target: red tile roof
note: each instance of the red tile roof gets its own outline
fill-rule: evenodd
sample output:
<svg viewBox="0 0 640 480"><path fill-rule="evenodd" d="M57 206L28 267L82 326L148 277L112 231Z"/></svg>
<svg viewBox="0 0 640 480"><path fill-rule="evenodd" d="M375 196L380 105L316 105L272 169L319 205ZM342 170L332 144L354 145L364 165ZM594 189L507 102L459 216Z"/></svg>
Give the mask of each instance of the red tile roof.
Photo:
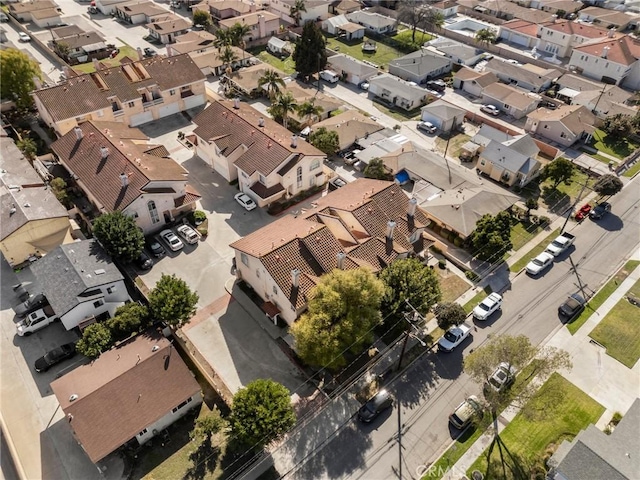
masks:
<svg viewBox="0 0 640 480"><path fill-rule="evenodd" d="M538 30L538 24L529 21L518 19L514 19L504 23L501 27L502 28L521 33L530 37L536 37ZM546 26L547 22L540 24Z"/></svg>
<svg viewBox="0 0 640 480"><path fill-rule="evenodd" d="M555 22L549 22L542 25L547 29L564 33L583 37L591 39L600 38L606 38L610 32L606 29L594 26L567 20L558 20ZM615 31L614 35L617 37L623 35Z"/></svg>
<svg viewBox="0 0 640 480"><path fill-rule="evenodd" d="M575 47L574 51L582 52L591 55L601 57L607 48L606 60L624 65L631 65L640 59L640 43L627 35L625 35L618 39L607 39L596 43Z"/></svg>
<svg viewBox="0 0 640 480"><path fill-rule="evenodd" d="M97 462L137 435L141 431L164 416L181 403L200 392L200 387L183 361L169 341L156 332L138 335L115 348L104 353L92 363L77 368L51 383L51 387L78 440L93 462ZM72 400L72 394L78 397Z"/></svg>

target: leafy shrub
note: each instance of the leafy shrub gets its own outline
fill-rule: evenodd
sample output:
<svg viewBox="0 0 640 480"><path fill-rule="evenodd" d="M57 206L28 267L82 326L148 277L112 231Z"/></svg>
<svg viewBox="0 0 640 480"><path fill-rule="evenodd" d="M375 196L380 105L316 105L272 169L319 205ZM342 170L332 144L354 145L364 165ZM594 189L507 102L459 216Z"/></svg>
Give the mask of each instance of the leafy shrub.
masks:
<svg viewBox="0 0 640 480"><path fill-rule="evenodd" d="M466 271L465 272L465 276L470 280L474 282L476 282L479 280L479 276L474 272L470 270Z"/></svg>
<svg viewBox="0 0 640 480"><path fill-rule="evenodd" d="M445 269L447 264L446 259L441 259L438 261L438 265L440 269Z"/></svg>

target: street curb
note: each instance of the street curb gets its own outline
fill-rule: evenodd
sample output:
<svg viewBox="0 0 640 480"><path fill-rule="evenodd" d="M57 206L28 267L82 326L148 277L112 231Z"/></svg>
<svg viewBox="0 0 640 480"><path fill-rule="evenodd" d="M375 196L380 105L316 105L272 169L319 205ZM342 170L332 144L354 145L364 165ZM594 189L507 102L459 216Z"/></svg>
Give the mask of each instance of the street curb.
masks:
<svg viewBox="0 0 640 480"><path fill-rule="evenodd" d="M10 433L6 426L1 410L0 413L0 428L5 439L11 457L17 473L20 480L29 480L25 473L22 464L19 459L17 451Z"/></svg>

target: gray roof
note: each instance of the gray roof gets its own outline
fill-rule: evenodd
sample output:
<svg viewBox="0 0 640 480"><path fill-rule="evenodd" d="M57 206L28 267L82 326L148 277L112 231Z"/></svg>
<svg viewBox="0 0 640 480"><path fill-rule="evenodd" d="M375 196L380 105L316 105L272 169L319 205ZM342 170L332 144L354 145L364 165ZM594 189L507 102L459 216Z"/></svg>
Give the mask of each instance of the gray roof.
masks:
<svg viewBox="0 0 640 480"><path fill-rule="evenodd" d="M364 11L355 11L357 12L348 13L346 16L350 21L377 28L394 25L396 24L396 20L392 18L376 13L372 13Z"/></svg>
<svg viewBox="0 0 640 480"><path fill-rule="evenodd" d="M421 111L426 111L433 115L438 117L445 121L458 117L463 116L467 113L465 110L451 104L441 99L439 99L426 106L422 107Z"/></svg>
<svg viewBox="0 0 640 480"><path fill-rule="evenodd" d="M455 172L455 165L451 165L453 169L450 174L442 157L436 153L426 150L416 148L415 151L404 152L398 156L398 171L404 169L425 180L442 190L459 188L463 186L468 187L474 187L479 185L470 182L462 176Z"/></svg>
<svg viewBox="0 0 640 480"><path fill-rule="evenodd" d="M537 164L538 162L530 157L522 154L510 147L493 140L491 140L482 152L480 156L494 164L502 167L511 172L519 172L525 174L529 173Z"/></svg>
<svg viewBox="0 0 640 480"><path fill-rule="evenodd" d="M542 75L528 69L524 66L511 64L494 58L487 63L485 70L516 80L532 85L537 89L541 88L544 84L557 78L561 75L561 71L554 69L541 70ZM539 67L533 67L536 69Z"/></svg>
<svg viewBox="0 0 640 480"><path fill-rule="evenodd" d="M422 49L417 51L390 61L389 66L404 70L415 75L422 75L447 66L451 64L451 60L445 57L431 53Z"/></svg>
<svg viewBox="0 0 640 480"><path fill-rule="evenodd" d="M538 154L540 150L532 137L527 134L519 135L512 139L501 143L507 146L525 156L534 157Z"/></svg>
<svg viewBox="0 0 640 480"><path fill-rule="evenodd" d="M0 171L0 210L2 217L0 224L0 239L4 239L31 221L63 217L68 217L67 212L22 154L10 137L0 137L0 157L2 161L2 171ZM14 214L9 212L15 208ZM35 244L33 248L39 248Z"/></svg>
<svg viewBox="0 0 640 480"><path fill-rule="evenodd" d="M425 97L427 93L426 90L418 86L414 86L399 78L389 74L382 74L370 79L369 82L371 91L371 85L377 85L390 91L395 95L402 95L403 98L408 98L419 99Z"/></svg>
<svg viewBox="0 0 640 480"><path fill-rule="evenodd" d="M282 49L288 46L288 42L287 42L276 37L271 37L268 42L268 44L273 46L273 47Z"/></svg>
<svg viewBox="0 0 640 480"><path fill-rule="evenodd" d="M571 443L564 442L550 460L550 465L555 465L556 476L551 478L570 480L596 479L619 480L636 480L640 471L640 437L637 432L640 424L640 399L636 399L611 435L607 435L592 425L578 434Z"/></svg>
<svg viewBox="0 0 640 480"><path fill-rule="evenodd" d="M486 147L492 139L493 140L502 143L506 141L512 140L514 137L502 131L490 126L486 124L483 124L478 132L471 140L472 142L482 146Z"/></svg>
<svg viewBox="0 0 640 480"><path fill-rule="evenodd" d="M31 270L38 280L47 299L58 316L62 316L82 302L87 301L89 297L83 298L81 295L88 290L107 284L123 280L123 276L101 246L94 240L85 240L78 242L62 245L31 265Z"/></svg>
<svg viewBox="0 0 640 480"><path fill-rule="evenodd" d="M378 71L378 69L372 66L368 65L349 56L342 54L338 54L328 58L328 63L336 70L341 70L361 77L366 76L375 75Z"/></svg>

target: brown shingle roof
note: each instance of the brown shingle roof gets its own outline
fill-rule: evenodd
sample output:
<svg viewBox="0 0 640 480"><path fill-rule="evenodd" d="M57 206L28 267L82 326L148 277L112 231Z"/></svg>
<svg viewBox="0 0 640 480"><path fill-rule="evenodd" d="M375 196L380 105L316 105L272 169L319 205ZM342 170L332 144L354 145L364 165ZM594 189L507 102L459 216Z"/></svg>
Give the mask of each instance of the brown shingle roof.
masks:
<svg viewBox="0 0 640 480"><path fill-rule="evenodd" d="M543 25L547 29L559 32L583 37L591 39L600 38L606 38L610 32L606 29L594 26L567 20L558 20L555 22L550 22ZM615 32L611 32L617 37L621 36L622 34Z"/></svg>
<svg viewBox="0 0 640 480"><path fill-rule="evenodd" d="M313 126L313 131L323 127L330 131L337 131L339 140L339 148L342 150L350 146L358 139L383 129L384 127L375 121L355 110L348 110L344 112L317 123Z"/></svg>
<svg viewBox="0 0 640 480"><path fill-rule="evenodd" d="M10 12L12 13L21 14L19 13L33 12L38 10L42 10L55 9L57 6L57 4L51 0L38 0L34 1L31 1L15 3L9 3L8 7Z"/></svg>
<svg viewBox="0 0 640 480"><path fill-rule="evenodd" d="M192 23L179 16L173 14L169 14L163 17L154 17L153 22L146 25L146 27L159 33L160 34L168 34L185 30L191 27Z"/></svg>
<svg viewBox="0 0 640 480"><path fill-rule="evenodd" d="M530 37L535 37L537 34L539 25L534 22L518 19L514 19L504 23L501 27L502 29L506 29L517 32ZM540 25L547 25L548 22L545 22Z"/></svg>
<svg viewBox="0 0 640 480"><path fill-rule="evenodd" d="M483 89L483 93L491 97L508 105L514 106L519 109L523 110L530 106L533 103L537 103L540 98L534 98L528 95L524 92L508 85L497 82L489 85Z"/></svg>
<svg viewBox="0 0 640 480"><path fill-rule="evenodd" d="M228 29L232 27L237 23L241 23L242 25L246 25L253 26L258 25L260 16L264 17L265 23L274 20L279 19L279 16L273 13L266 11L259 11L242 15L227 19L220 20L219 24L221 28Z"/></svg>
<svg viewBox="0 0 640 480"><path fill-rule="evenodd" d="M50 146L62 163L76 176L107 211L121 210L141 195L146 185L153 180L176 181L185 180L186 170L173 160L144 153L145 145L139 145L133 142L148 139L137 129L128 127L116 122L85 122L79 126L84 136L78 141L75 130L70 131ZM120 174L128 175L128 185L123 189ZM102 160L101 147L108 147L108 157Z"/></svg>
<svg viewBox="0 0 640 480"><path fill-rule="evenodd" d="M142 2L137 1L118 5L116 5L116 10L119 10L130 16L134 15L143 14L147 16L151 16L155 15L166 14L167 10L161 7L155 3L151 1L146 1Z"/></svg>
<svg viewBox="0 0 640 480"><path fill-rule="evenodd" d="M591 55L601 57L607 47L606 60L624 65L630 65L636 62L640 57L640 43L626 35L618 39L609 39L599 42L573 48L574 50Z"/></svg>
<svg viewBox="0 0 640 480"><path fill-rule="evenodd" d="M92 31L76 35L71 35L57 38L54 42L59 45L63 44L67 46L72 49L78 48L83 46L96 44L105 41L96 31Z"/></svg>
<svg viewBox="0 0 640 480"><path fill-rule="evenodd" d="M137 435L141 431L164 416L181 403L200 392L200 387L187 367L168 340L155 332L140 335L113 349L104 353L91 364L83 365L51 383L51 387L78 440L93 462L97 462ZM71 400L73 394L77 399ZM153 352L155 346L160 347Z"/></svg>

